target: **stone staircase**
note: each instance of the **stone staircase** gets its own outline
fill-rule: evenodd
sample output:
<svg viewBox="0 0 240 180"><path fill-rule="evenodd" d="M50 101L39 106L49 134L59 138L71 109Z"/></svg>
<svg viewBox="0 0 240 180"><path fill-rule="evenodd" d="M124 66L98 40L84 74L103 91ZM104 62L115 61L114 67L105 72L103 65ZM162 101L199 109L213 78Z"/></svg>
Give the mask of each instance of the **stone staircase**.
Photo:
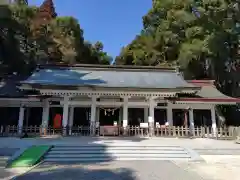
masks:
<svg viewBox="0 0 240 180"><path fill-rule="evenodd" d="M122 144L112 144L108 145L102 144L94 144L92 145L56 145L45 155L44 160L46 162L101 162L105 162L117 160L191 160L191 153L182 147L174 146L147 145L142 145L130 144L126 145Z"/></svg>
<svg viewBox="0 0 240 180"><path fill-rule="evenodd" d="M5 167L7 164L7 162L10 157L8 156L0 156L0 168L5 168Z"/></svg>

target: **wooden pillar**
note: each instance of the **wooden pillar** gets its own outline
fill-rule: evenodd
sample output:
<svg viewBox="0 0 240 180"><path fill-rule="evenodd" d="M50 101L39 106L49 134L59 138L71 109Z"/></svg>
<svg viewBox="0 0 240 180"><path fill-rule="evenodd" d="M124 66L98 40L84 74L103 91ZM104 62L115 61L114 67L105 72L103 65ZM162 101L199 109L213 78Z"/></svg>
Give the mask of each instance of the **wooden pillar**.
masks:
<svg viewBox="0 0 240 180"><path fill-rule="evenodd" d="M63 131L63 135L67 135L67 129L66 129L68 124L69 112L69 97L65 96L64 98L63 105L63 114L62 123Z"/></svg>
<svg viewBox="0 0 240 180"><path fill-rule="evenodd" d="M97 97L96 96L92 96L91 111L90 123L91 135L95 135L95 130L96 116L96 103Z"/></svg>
<svg viewBox="0 0 240 180"><path fill-rule="evenodd" d="M25 108L21 106L19 110L19 114L18 125L18 133L21 134L23 129L23 125L24 117Z"/></svg>

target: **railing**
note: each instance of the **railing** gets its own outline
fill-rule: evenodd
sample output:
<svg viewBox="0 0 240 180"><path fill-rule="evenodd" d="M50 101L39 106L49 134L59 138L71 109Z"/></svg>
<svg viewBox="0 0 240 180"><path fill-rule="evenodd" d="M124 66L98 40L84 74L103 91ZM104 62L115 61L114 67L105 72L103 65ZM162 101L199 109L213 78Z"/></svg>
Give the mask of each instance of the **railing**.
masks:
<svg viewBox="0 0 240 180"><path fill-rule="evenodd" d="M17 137L22 135L23 134L19 132L26 132L28 135L33 136L39 136L41 131L41 127L37 126L33 126L23 127L21 128L17 126L0 126L0 136L10 136L15 137L15 136Z"/></svg>
<svg viewBox="0 0 240 180"><path fill-rule="evenodd" d="M101 126L98 128L86 126L82 126L62 128L58 129L51 127L44 128L40 126L31 126L20 128L17 126L0 126L0 136L4 136L17 137L21 136L26 133L30 136L36 137L39 136L59 135L68 136L105 136L109 135L116 136L127 136L150 137L170 137L185 138L189 137L194 138L205 138L226 139L230 139L234 140L240 137L240 127L236 127L232 126L221 128L217 128L215 132L213 131L211 127L196 127L191 131L189 127L177 126L166 127L152 128L142 128L138 126L130 126L125 128L121 127L109 126Z"/></svg>

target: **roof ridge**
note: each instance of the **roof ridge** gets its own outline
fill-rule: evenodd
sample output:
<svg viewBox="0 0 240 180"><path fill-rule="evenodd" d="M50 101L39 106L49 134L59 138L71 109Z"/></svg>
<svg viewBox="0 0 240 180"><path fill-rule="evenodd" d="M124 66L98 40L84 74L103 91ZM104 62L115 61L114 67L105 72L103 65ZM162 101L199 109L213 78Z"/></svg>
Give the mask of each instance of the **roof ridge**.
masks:
<svg viewBox="0 0 240 180"><path fill-rule="evenodd" d="M139 66L121 65L108 65L90 64L75 64L71 65L67 64L47 64L43 65L38 65L38 67L42 69L49 68L57 69L66 68L79 69L77 68L92 69L98 70L96 69L109 70L120 70L124 71L133 70L148 71L146 70L157 71L162 71L177 72L177 69L173 67L169 67L151 66Z"/></svg>

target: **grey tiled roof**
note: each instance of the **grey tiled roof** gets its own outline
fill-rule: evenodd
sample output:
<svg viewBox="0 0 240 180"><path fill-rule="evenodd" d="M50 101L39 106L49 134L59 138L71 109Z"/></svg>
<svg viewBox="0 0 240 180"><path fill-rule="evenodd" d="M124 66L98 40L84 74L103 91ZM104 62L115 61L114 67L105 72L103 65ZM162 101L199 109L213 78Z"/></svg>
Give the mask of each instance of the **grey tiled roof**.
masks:
<svg viewBox="0 0 240 180"><path fill-rule="evenodd" d="M224 99L232 99L232 97L230 97L226 95L225 95L218 90L215 86L202 86L201 90L199 92L198 91L196 95L201 97L204 98L214 98L219 99L217 98Z"/></svg>
<svg viewBox="0 0 240 180"><path fill-rule="evenodd" d="M1 80L0 85L0 97L20 97L25 95L24 91L19 89L17 86L17 85L19 81L19 77L12 76Z"/></svg>
<svg viewBox="0 0 240 180"><path fill-rule="evenodd" d="M102 68L89 68L84 67L80 68L49 68L41 69L32 74L33 75L21 83L30 84L50 85L69 86L94 86L99 87L122 88L192 88L197 87L187 82L183 79L181 75L172 70L155 70L151 69L147 70L139 69L118 69L110 68L106 69Z"/></svg>

